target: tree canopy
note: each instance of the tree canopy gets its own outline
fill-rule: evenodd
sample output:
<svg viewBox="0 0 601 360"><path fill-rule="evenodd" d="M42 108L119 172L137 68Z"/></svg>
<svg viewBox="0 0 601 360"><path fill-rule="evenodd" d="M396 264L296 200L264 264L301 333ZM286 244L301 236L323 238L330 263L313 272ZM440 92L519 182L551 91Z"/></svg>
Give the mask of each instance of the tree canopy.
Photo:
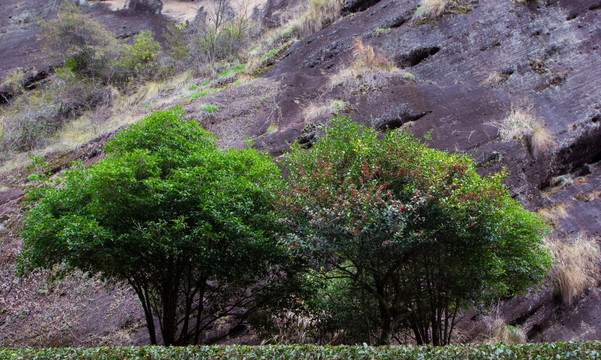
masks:
<svg viewBox="0 0 601 360"><path fill-rule="evenodd" d="M287 226L286 243L291 250L307 258L314 269L328 279L342 279L351 284L355 297L364 293L376 308L377 319L366 317L379 332L376 343L389 344L396 329L410 329L417 343L446 344L450 341L456 314L461 307L484 304L497 297L521 291L544 275L551 259L542 245L547 228L537 216L523 208L502 183L504 173L481 178L469 157L431 149L403 131L389 131L383 137L375 130L354 123L348 118L336 118L308 151L295 143L285 159L289 176L285 194L280 205L283 211L281 223ZM373 342L366 336L362 341Z"/></svg>
<svg viewBox="0 0 601 360"><path fill-rule="evenodd" d="M61 265L68 269L77 269L115 281L126 281L137 294L143 306L152 343L157 344L156 319L164 345L211 342L210 329L221 318L236 319L257 306L260 299L270 298L264 293L282 278L280 272L285 266L285 254L273 239L273 217L271 213L271 202L280 182L280 171L267 154L251 149L218 149L214 136L200 127L196 121L185 121L183 109L175 108L165 111L158 111L121 131L105 147L106 157L86 168L82 163L63 174L54 186L46 185L34 192L38 197L37 203L27 212L22 234L25 244L20 258L25 269Z"/></svg>

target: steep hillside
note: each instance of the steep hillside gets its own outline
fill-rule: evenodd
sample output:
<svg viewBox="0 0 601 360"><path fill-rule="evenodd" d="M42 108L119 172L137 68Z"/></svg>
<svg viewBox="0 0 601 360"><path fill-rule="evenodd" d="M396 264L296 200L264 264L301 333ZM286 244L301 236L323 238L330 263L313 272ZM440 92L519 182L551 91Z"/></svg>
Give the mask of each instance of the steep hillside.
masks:
<svg viewBox="0 0 601 360"><path fill-rule="evenodd" d="M218 135L224 146L244 146L247 137L276 157L286 151L287 143L297 138L309 146L333 111L338 111L380 129L405 127L436 148L469 154L477 161L482 175L507 169L509 190L529 209L541 213L553 228L555 237L571 242L583 231L595 239L601 237L601 72L601 2L597 0L490 1L486 0L451 0L438 16L416 0L346 0L340 19L326 28L293 43L289 42L262 60L260 71L214 77L206 86L211 90L200 96L192 92L204 79L187 78L155 91L144 90L135 102L124 103L110 115L116 117L126 111L129 118L181 103L190 116ZM38 281L16 279L10 274L20 239L13 231L20 216L18 205L23 185L5 173L6 185L0 196L3 241L0 250L2 281L0 285L0 331L8 344L19 345L14 339L23 339L25 344L53 345L34 324L66 314L77 334L61 328L59 345L142 343L147 341L141 327L142 315L130 293L119 288L107 291L92 280L71 279L69 291ZM496 318L502 318L507 324L521 327L530 342L601 338L601 293L596 283L572 301L563 300L549 280L538 290L499 303L494 312L469 311L461 320L459 338L464 341L481 340ZM0 18L0 77L11 69L36 65L36 25L27 20L33 15L52 16L56 7L21 0L11 13L12 19ZM101 6L91 12L101 21L125 34L152 27L158 34L163 16L109 10ZM106 132L51 160L55 171L71 160L92 158L101 154L101 145L123 121ZM296 3L292 1L267 1L261 13L267 20ZM20 304L23 298L29 304L51 299L50 308L33 310ZM207 111L207 104L214 105L218 111ZM28 328L19 328L24 320Z"/></svg>
<svg viewBox="0 0 601 360"><path fill-rule="evenodd" d="M278 100L282 113L278 133L264 135L258 143L276 153L284 148L282 140L304 135L311 120L303 110L338 98L348 103L348 112L357 120L388 128L403 126L420 135L431 131L429 144L437 148L468 153L481 163L481 173L497 172L505 166L510 174L507 180L512 192L530 209L539 211L565 209L561 214L552 214L556 234L571 236L581 231L594 235L601 234L599 189L601 150L600 104L601 92L597 78L601 62L601 4L597 1L544 1L518 5L511 1L479 1L451 9L435 20L420 20L416 15L417 1L365 1L366 5L325 30L295 44L266 76L281 82ZM549 286L540 291L506 304L498 311L508 324L522 326L530 340L545 341L582 337L588 339L599 338L601 322L596 310L599 304L599 291L593 288L576 307L562 305ZM346 84L334 86L329 81L340 69L352 63L353 40L356 36L369 43L411 76L393 76L367 89ZM503 137L504 121L515 112L532 118L548 131L549 138L537 145L536 134Z"/></svg>

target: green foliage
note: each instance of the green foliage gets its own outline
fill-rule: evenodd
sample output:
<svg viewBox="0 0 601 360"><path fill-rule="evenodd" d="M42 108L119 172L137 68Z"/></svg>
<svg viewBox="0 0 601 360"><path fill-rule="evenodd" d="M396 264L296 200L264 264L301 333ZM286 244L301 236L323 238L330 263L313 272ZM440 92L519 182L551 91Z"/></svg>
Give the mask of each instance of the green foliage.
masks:
<svg viewBox="0 0 601 360"><path fill-rule="evenodd" d="M219 108L215 105L211 104L208 104L200 106L201 110L211 113L217 111L218 109Z"/></svg>
<svg viewBox="0 0 601 360"><path fill-rule="evenodd" d="M181 61L185 59L190 55L187 46L186 36L188 31L187 25L184 21L179 23L169 23L166 30L163 34L166 43L169 51L170 56L173 62Z"/></svg>
<svg viewBox="0 0 601 360"><path fill-rule="evenodd" d="M310 277L312 285L317 289L313 293L309 292L306 301L309 314L315 323L311 330L312 335L316 342L323 344L331 343L333 338L349 343L372 342L368 339L377 339L378 333L378 328L374 326L378 317L377 308L377 302L364 291L356 288L351 280L341 274L334 272L323 274L313 272ZM341 340L341 329L345 329Z"/></svg>
<svg viewBox="0 0 601 360"><path fill-rule="evenodd" d="M73 3L66 1L62 6L57 18L42 23L40 35L43 47L51 57L62 60L66 68L83 77L123 86L139 76L156 76L158 65L156 61L162 49L159 43L155 40L152 31L142 31L134 37L132 44L119 41L101 24L81 12L80 8Z"/></svg>
<svg viewBox="0 0 601 360"><path fill-rule="evenodd" d="M231 5L230 0L215 0L211 5L212 9L206 12L200 13L188 27L188 48L190 56L196 61L211 62L215 62L221 60L232 60L236 58L239 51L244 45L249 36L251 25L247 11L242 11L237 13Z"/></svg>
<svg viewBox="0 0 601 360"><path fill-rule="evenodd" d="M264 59L268 58L279 51L279 49L277 48L273 49L272 49L262 55L261 58Z"/></svg>
<svg viewBox="0 0 601 360"><path fill-rule="evenodd" d="M294 360L299 359L348 359L411 360L417 359L430 360L462 359L483 360L512 360L516 359L533 360L553 359L566 360L600 359L601 343L597 341L583 342L571 342L540 343L513 345L498 344L472 345L457 345L441 347L423 346L385 346L381 347L361 346L316 346L312 345L290 346L211 346L167 347L145 346L141 347L85 348L76 349L66 348L59 349L53 348L34 349L30 348L18 349L0 349L0 358L14 360L20 359L105 360L127 359L132 360L180 360L207 359L211 360L246 359Z"/></svg>
<svg viewBox="0 0 601 360"><path fill-rule="evenodd" d="M238 64L233 66L232 66L218 74L218 77L224 77L233 73L238 72L244 70L246 64Z"/></svg>
<svg viewBox="0 0 601 360"><path fill-rule="evenodd" d="M405 132L391 131L382 139L375 130L356 124L344 117L338 117L309 151L296 142L286 157L289 187L280 205L284 212L281 223L287 226L286 243L292 251L307 258L315 270L327 276L350 280L357 295L366 292L377 305L378 318L371 326L380 329L379 344L389 343L393 332L400 328L411 329L418 343L446 344L450 341L456 314L462 307L487 303L497 297L522 291L532 283L540 280L549 266L550 258L541 241L549 230L536 215L523 209L517 200L512 199L502 181L503 173L486 178L479 177L472 161L466 157L430 149Z"/></svg>
<svg viewBox="0 0 601 360"><path fill-rule="evenodd" d="M205 96L210 93L214 93L219 91L219 89L209 88L198 91L197 91L188 96L189 101L191 101L203 96Z"/></svg>
<svg viewBox="0 0 601 360"><path fill-rule="evenodd" d="M141 32L134 37L133 44L123 44L120 50L119 58L118 56L111 65L117 73L116 79L123 81L131 79L142 74L149 74L156 70L158 66L156 60L161 49L160 45L155 39L152 31L147 30Z"/></svg>
<svg viewBox="0 0 601 360"><path fill-rule="evenodd" d="M215 137L200 127L196 121L184 121L184 112L180 107L164 111L158 111L116 134L105 146L106 157L88 167L79 166L64 173L58 187L44 186L35 195L41 199L27 212L21 234L25 243L20 258L20 268L25 271L40 267L51 268L57 265L99 275L110 281L122 281L128 283L139 297L144 310L152 343L157 343L155 319L165 344L185 344L211 341L212 324L222 318L234 319L257 307L264 300L280 301L269 289L277 287L289 263L284 252L272 240L274 221L270 211L274 194L280 183L279 170L268 155L252 149L230 149L223 151L215 145Z"/></svg>

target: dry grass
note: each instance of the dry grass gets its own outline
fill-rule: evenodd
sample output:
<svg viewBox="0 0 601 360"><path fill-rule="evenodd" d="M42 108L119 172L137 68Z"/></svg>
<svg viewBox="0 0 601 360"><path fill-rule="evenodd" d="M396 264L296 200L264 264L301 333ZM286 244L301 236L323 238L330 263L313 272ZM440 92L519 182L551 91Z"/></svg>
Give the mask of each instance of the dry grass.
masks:
<svg viewBox="0 0 601 360"><path fill-rule="evenodd" d="M342 0L309 0L305 7L296 7L292 9L285 14L279 16L284 20L280 26L269 30L262 34L260 38L256 40L254 46L247 52L248 62L246 73L254 73L266 67L266 63L271 63L271 57L268 53L273 52L276 56L288 48L300 37L306 37L328 26L339 18L342 7Z"/></svg>
<svg viewBox="0 0 601 360"><path fill-rule="evenodd" d="M330 77L329 81L331 89L338 86L356 90L361 87L365 87L368 89L375 89L379 88L387 82L393 76L400 76L404 73L399 69L390 61L386 57L383 53L379 53L370 45L365 45L361 39L355 38L353 46L353 63L349 66L343 68L337 73Z"/></svg>
<svg viewBox="0 0 601 360"><path fill-rule="evenodd" d="M302 37L308 36L324 28L339 18L342 7L342 0L310 0L304 13L299 18L299 29Z"/></svg>
<svg viewBox="0 0 601 360"><path fill-rule="evenodd" d="M416 15L420 17L431 18L436 18L442 15L448 6L452 1L448 0L422 0L421 4L418 8Z"/></svg>
<svg viewBox="0 0 601 360"><path fill-rule="evenodd" d="M304 110L303 113L305 121L320 120L331 117L342 112L345 112L348 108L349 104L342 100L333 99L321 104L310 103Z"/></svg>
<svg viewBox="0 0 601 360"><path fill-rule="evenodd" d="M315 321L307 316L295 314L293 311L286 311L276 316L271 316L271 323L275 332L267 342L281 344L303 344L312 343L313 341L310 335L311 331L315 326Z"/></svg>
<svg viewBox="0 0 601 360"><path fill-rule="evenodd" d="M258 75L273 63L273 57L276 57L288 48L301 37L305 37L319 31L339 19L341 15L342 4L342 0L308 0L303 8L303 5L294 7L279 16L282 22L280 26L270 29L261 35L254 43L253 47L249 49L246 56L248 59L246 73L251 74Z"/></svg>
<svg viewBox="0 0 601 360"><path fill-rule="evenodd" d="M555 260L555 262L549 274L554 284L555 290L561 297L565 304L570 305L590 287L596 286L600 278L601 274L599 265L599 248L595 238L589 237L581 233L571 242L565 242L557 238L549 239L547 244Z"/></svg>
<svg viewBox="0 0 601 360"><path fill-rule="evenodd" d="M491 86L495 86L507 81L511 74L509 73L497 71L492 71L487 74L481 82L485 85Z"/></svg>
<svg viewBox="0 0 601 360"><path fill-rule="evenodd" d="M493 343L518 344L522 344L527 342L527 338L524 332L520 327L516 326L507 325L503 319L499 318L492 323L491 330L492 338L489 340Z"/></svg>
<svg viewBox="0 0 601 360"><path fill-rule="evenodd" d="M555 144L555 141L550 133L540 121L531 114L532 110L528 108L520 108L512 106L509 114L501 123L496 124L500 132L501 139L505 141L512 139L529 144L535 152L551 150Z"/></svg>
<svg viewBox="0 0 601 360"><path fill-rule="evenodd" d="M464 14L471 10L471 2L468 0L422 0L414 15L414 21L418 22L427 22L441 17L443 14L451 12L455 13Z"/></svg>
<svg viewBox="0 0 601 360"><path fill-rule="evenodd" d="M149 82L132 93L124 94L113 88L107 88L107 92L112 100L93 109L87 110L60 125L57 130L31 149L23 152L8 148L1 154L4 158L0 165L0 178L10 183L17 182L22 169L30 163L29 155L33 154L39 156L54 155L67 152L101 134L109 132L133 122L155 110L167 107L179 100L179 95L186 90L188 85L192 80L192 73L188 71L178 75L165 82ZM44 110L45 107L24 106L20 108L17 114L26 115ZM0 112L0 122L5 129L9 120L16 116L8 110ZM46 99L32 94L26 94L21 98L31 104L32 100L40 101ZM57 83L53 88L62 84Z"/></svg>
<svg viewBox="0 0 601 360"><path fill-rule="evenodd" d="M285 51L297 41L297 38L292 39L290 34L284 36L282 32L282 37L275 39L271 42L270 38L266 41L259 44L253 51L249 53L250 56L245 70L240 76L252 77L254 78L262 74L271 66L275 64L275 60ZM268 48L266 44L271 44L271 46L275 46L275 48ZM286 41L282 43L285 39Z"/></svg>
<svg viewBox="0 0 601 360"><path fill-rule="evenodd" d="M376 68L388 71L395 69L395 65L387 59L385 55L381 53L377 54L373 47L370 45L365 45L361 39L354 38L353 49L353 60L354 58L353 67L363 69L367 69Z"/></svg>
<svg viewBox="0 0 601 360"><path fill-rule="evenodd" d="M546 224L552 227L552 228L556 228L560 219L568 218L568 206L563 203L557 203L552 206L548 208L542 208L537 211L538 215L542 217Z"/></svg>
<svg viewBox="0 0 601 360"><path fill-rule="evenodd" d="M486 85L495 85L501 83L503 80L502 74L500 72L496 71L491 71L482 82Z"/></svg>

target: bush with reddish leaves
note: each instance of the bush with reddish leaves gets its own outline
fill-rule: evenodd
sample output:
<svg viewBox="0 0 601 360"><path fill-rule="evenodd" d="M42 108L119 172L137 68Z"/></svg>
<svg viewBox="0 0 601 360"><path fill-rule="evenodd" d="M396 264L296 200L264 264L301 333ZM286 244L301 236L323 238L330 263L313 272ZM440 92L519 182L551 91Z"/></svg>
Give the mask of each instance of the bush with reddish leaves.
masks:
<svg viewBox="0 0 601 360"><path fill-rule="evenodd" d="M285 239L288 248L306 258L315 270L325 278L347 279L355 295L369 298L370 309L350 309L356 314L355 318L365 318L367 331L362 339L349 339L388 345L397 329L409 330L418 344L429 343L440 345L449 343L458 311L463 307L484 304L497 297L521 291L544 276L551 260L541 241L548 229L537 216L523 208L502 183L504 173L484 177L478 176L473 161L466 156L452 154L428 148L406 132L390 131L383 137L375 130L354 123L346 118L335 118L323 136L308 151L295 143L286 158L289 174L289 188L279 204L284 212L280 222L286 226ZM368 312L377 316L359 316L360 312Z"/></svg>

